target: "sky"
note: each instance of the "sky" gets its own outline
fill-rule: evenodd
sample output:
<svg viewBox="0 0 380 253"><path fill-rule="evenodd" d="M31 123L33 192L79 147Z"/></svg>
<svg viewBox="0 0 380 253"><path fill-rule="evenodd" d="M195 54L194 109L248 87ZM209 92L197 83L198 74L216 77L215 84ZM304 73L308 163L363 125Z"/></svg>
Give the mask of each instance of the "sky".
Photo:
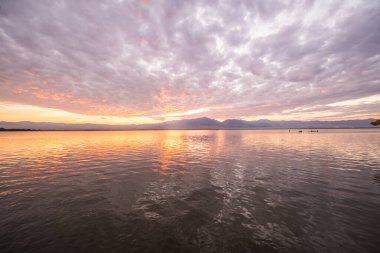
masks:
<svg viewBox="0 0 380 253"><path fill-rule="evenodd" d="M0 0L0 121L23 121L71 123L136 124L151 123L184 118L208 117L221 120L231 118L250 120L262 119L283 120L329 120L375 118L380 116L380 0L288 1L265 0L201 1L156 0L126 1L121 0L109 1L76 0L54 1Z"/></svg>

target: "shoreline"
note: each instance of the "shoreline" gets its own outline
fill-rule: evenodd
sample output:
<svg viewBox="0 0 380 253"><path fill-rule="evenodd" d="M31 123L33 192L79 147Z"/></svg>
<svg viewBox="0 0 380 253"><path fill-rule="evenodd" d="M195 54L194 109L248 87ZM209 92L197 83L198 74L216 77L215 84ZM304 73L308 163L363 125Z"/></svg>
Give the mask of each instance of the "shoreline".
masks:
<svg viewBox="0 0 380 253"><path fill-rule="evenodd" d="M219 131L217 130L224 131L234 131L265 130L289 130L293 131L302 130L361 130L359 129L368 130L370 129L375 130L377 129L380 130L380 128L374 127L353 127L331 128L319 128L306 127L302 128L192 128L194 129L188 128L158 129L61 129L63 130L57 129L0 129L0 132L47 132L66 131L70 132L77 131L87 131L91 132L96 131L102 131L106 132L113 131Z"/></svg>

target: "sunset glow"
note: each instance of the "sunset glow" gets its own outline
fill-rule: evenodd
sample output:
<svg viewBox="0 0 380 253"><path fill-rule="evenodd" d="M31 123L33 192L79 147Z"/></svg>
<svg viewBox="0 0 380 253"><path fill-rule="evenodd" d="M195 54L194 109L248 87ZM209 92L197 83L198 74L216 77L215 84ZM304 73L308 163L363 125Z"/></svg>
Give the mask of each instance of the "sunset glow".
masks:
<svg viewBox="0 0 380 253"><path fill-rule="evenodd" d="M94 4L84 1L54 1L47 3L36 1L1 1L0 7L0 121L16 122L21 121L67 123L89 123L118 125L155 123L180 119L206 117L223 120L232 118L250 120L264 119L281 120L334 120L375 118L380 116L380 44L379 40L380 4L376 1L240 1L110 1Z"/></svg>
<svg viewBox="0 0 380 253"><path fill-rule="evenodd" d="M19 0L0 0L0 253L69 252L113 253L176 252L203 253L286 252L379 252L380 164L380 0Z"/></svg>

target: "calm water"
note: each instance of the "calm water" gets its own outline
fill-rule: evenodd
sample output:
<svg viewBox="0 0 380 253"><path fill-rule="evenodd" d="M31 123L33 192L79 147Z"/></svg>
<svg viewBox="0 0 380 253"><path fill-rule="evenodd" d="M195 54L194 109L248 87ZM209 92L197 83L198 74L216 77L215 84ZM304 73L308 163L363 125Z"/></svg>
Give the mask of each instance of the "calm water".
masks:
<svg viewBox="0 0 380 253"><path fill-rule="evenodd" d="M317 133L290 133L286 131L158 131L114 132L0 132L0 252L240 252L380 252L380 130L327 130Z"/></svg>

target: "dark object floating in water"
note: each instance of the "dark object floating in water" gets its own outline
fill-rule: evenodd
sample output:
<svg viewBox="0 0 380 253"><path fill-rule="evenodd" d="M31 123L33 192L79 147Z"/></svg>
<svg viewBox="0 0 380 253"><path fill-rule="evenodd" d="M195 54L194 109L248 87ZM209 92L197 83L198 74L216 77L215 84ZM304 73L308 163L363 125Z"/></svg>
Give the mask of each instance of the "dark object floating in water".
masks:
<svg viewBox="0 0 380 253"><path fill-rule="evenodd" d="M301 133L304 131L300 130L297 132Z"/></svg>
<svg viewBox="0 0 380 253"><path fill-rule="evenodd" d="M318 130L311 130L308 132L318 132Z"/></svg>

